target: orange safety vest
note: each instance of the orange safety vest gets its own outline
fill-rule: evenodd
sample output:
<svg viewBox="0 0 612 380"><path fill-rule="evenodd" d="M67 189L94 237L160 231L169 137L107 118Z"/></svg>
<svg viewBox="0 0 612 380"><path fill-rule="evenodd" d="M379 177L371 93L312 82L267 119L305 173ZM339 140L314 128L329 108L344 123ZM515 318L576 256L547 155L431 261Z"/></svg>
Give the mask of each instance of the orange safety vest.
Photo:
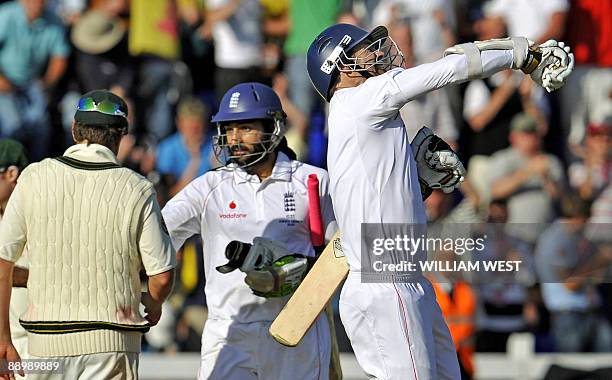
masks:
<svg viewBox="0 0 612 380"><path fill-rule="evenodd" d="M459 360L467 373L473 376L474 372L473 356L474 350L474 340L475 328L474 324L476 309L476 296L474 291L469 284L459 281L453 284L452 298L438 283L433 282L433 286L435 291L437 300L439 304L446 322L449 327L458 356Z"/></svg>

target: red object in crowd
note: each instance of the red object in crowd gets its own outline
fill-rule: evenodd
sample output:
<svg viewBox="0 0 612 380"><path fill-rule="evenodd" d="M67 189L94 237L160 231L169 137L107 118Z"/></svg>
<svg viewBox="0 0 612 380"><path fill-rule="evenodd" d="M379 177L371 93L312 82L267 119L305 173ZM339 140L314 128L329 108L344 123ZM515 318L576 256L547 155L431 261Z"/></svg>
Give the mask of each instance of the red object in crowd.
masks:
<svg viewBox="0 0 612 380"><path fill-rule="evenodd" d="M568 21L566 33L567 41L574 53L577 64L591 64L603 67L612 67L612 1L608 0L572 0L570 10L568 14Z"/></svg>

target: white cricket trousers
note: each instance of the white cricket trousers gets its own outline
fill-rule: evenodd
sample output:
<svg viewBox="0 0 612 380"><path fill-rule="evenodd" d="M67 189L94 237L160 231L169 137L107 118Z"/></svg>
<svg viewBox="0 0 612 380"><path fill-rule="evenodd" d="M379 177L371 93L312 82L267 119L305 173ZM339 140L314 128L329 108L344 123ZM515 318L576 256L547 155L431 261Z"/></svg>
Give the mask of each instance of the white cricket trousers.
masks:
<svg viewBox="0 0 612 380"><path fill-rule="evenodd" d="M298 346L294 347L285 347L274 340L268 333L271 322L259 322L240 324L230 320L220 320L210 319L206 322L202 338L201 366L198 375L198 380L210 379L217 380L328 380L331 349L329 328L324 314L315 323Z"/></svg>
<svg viewBox="0 0 612 380"><path fill-rule="evenodd" d="M138 375L139 353L115 352L109 352L107 353L100 353L66 357L42 358L30 355L29 359L37 359L60 360L63 362L63 369L61 374L27 374L26 380L133 380L138 380Z"/></svg>
<svg viewBox="0 0 612 380"><path fill-rule="evenodd" d="M341 292L340 303L340 316L360 366L371 377L381 380L432 380L461 379L457 356L451 336L435 297L435 292L430 282L422 276L415 277L414 281L406 283L361 283L360 272L350 272Z"/></svg>

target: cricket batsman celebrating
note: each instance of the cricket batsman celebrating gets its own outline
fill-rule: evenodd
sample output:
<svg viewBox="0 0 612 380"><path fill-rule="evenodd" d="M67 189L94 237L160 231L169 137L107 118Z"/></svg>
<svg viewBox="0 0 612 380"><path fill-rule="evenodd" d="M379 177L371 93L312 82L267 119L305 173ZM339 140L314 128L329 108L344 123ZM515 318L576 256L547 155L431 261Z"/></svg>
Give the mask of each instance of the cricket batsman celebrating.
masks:
<svg viewBox="0 0 612 380"><path fill-rule="evenodd" d="M202 235L206 282L205 289L209 313L202 337L201 365L197 379L241 380L246 379L295 379L328 380L331 346L329 329L325 315L321 316L301 343L293 348L284 347L268 336L268 328L306 273L309 259L314 256L308 220L309 204L307 187L309 175L316 174L319 179L320 214L324 233L329 240L337 228L328 190L328 173L324 170L296 161L284 138L286 117L278 97L271 88L259 83L242 83L231 88L222 98L218 113L211 118L218 132L214 139L215 153L224 166L198 177L167 203L162 212L175 248L180 248L188 237L198 234Z"/></svg>
<svg viewBox="0 0 612 380"><path fill-rule="evenodd" d="M444 59L408 69L403 68L403 56L385 27L380 26L369 32L353 25L337 24L325 29L310 46L307 56L308 74L317 91L329 104L329 144L327 161L330 178L330 191L350 270L340 298L340 314L358 361L368 375L377 379L460 379L460 374L454 347L430 283L418 272L406 282L392 276L376 283L361 283L361 223L385 223L426 224L423 199L432 188L439 188L449 193L462 181L465 171L456 154L442 141L425 128L421 129L410 144L399 112L400 108L412 99L430 91L476 78L484 78L504 69L520 69L549 92L560 88L573 69L574 57L562 42L549 41L539 46L524 38L511 38L462 44L446 49Z"/></svg>

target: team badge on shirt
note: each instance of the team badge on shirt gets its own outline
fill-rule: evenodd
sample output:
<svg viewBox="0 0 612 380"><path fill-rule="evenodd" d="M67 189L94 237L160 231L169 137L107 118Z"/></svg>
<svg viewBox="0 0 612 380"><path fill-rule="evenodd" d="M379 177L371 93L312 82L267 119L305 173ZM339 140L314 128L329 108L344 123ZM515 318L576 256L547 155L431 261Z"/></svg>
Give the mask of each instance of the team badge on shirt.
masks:
<svg viewBox="0 0 612 380"><path fill-rule="evenodd" d="M290 212L294 213L295 211L295 200L294 195L292 192L288 192L284 194L284 208L285 212Z"/></svg>
<svg viewBox="0 0 612 380"><path fill-rule="evenodd" d="M279 219L279 222L287 225L288 226L293 226L300 222L298 219L297 221L295 215L296 207L296 203L295 198L293 192L286 192L283 197L284 199L284 211L287 213L285 219Z"/></svg>

